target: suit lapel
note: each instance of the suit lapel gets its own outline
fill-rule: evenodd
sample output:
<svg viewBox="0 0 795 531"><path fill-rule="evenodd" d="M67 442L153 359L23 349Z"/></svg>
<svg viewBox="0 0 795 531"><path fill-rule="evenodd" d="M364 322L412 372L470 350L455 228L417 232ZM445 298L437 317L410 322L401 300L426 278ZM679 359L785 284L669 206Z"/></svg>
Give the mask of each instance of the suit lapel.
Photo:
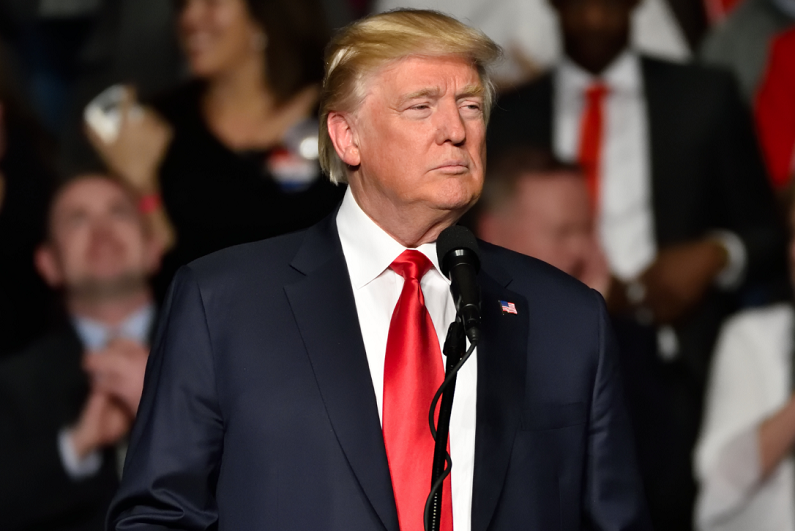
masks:
<svg viewBox="0 0 795 531"><path fill-rule="evenodd" d="M500 270L492 268L488 273L482 270L479 276L482 294L482 315L483 337L478 348L477 404L474 479L472 509L472 531L485 531L490 523L498 502L507 471L514 440L521 416L521 406L525 383L524 378L527 354L528 324L529 309L526 298L505 288L512 279ZM499 300L516 304L517 314L503 313Z"/></svg>
<svg viewBox="0 0 795 531"><path fill-rule="evenodd" d="M291 265L306 276L296 283L285 286L285 291L303 339L318 386L335 434L364 492L387 530L398 531L398 523L391 482L377 407L348 272L336 228L335 213L307 232L306 238Z"/></svg>

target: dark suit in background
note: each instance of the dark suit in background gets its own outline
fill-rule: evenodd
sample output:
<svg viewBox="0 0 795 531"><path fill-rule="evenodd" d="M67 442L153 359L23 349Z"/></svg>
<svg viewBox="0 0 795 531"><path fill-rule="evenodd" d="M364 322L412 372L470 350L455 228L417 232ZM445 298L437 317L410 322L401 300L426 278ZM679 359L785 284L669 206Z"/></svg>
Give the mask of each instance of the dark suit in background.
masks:
<svg viewBox="0 0 795 531"><path fill-rule="evenodd" d="M171 290L147 371L145 387L126 462L124 479L109 514L110 529L141 530L155 527L298 530L398 530L398 522L379 417L348 271L333 215L307 231L225 250L198 260L179 271ZM472 518L473 531L529 529L648 529L622 398L615 347L599 294L540 262L482 242L482 269L479 276L483 303L483 341L478 345L477 416ZM503 314L499 300L514 302L518 314Z"/></svg>
<svg viewBox="0 0 795 531"><path fill-rule="evenodd" d="M715 230L729 230L741 238L747 253L746 286L784 273L784 235L779 226L749 114L730 75L712 69L675 64L645 57L641 63L648 123L652 208L657 249L698 239ZM621 315L616 320L630 411L637 442L640 464L654 520L671 529L690 529L695 486L690 467L691 453L700 423L704 387L716 334L723 319L737 304L736 294L712 288L697 307L675 325L680 351L674 362L663 361L658 354L654 327L640 325ZM509 146L530 142L553 147L553 121L554 76L547 75L530 85L524 86L500 98L491 118L488 143L491 154Z"/></svg>
<svg viewBox="0 0 795 531"><path fill-rule="evenodd" d="M77 421L89 394L89 381L81 365L84 349L74 330L68 325L58 331L32 344L25 351L4 360L0 365L0 469L0 527L5 530L46 531L50 530L99 531L103 529L105 512L118 484L116 450L110 447L103 452L101 468L97 473L79 481L69 477L61 460L57 442L59 431Z"/></svg>

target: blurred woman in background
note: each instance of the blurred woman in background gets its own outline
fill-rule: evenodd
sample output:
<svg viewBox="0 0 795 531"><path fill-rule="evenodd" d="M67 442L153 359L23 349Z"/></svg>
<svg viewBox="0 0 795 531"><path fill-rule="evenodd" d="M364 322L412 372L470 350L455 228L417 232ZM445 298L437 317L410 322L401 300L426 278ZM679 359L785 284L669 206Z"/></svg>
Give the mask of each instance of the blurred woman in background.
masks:
<svg viewBox="0 0 795 531"><path fill-rule="evenodd" d="M343 191L322 178L317 160L317 132L316 109L323 69L323 50L329 34L319 0L182 0L179 5L178 34L193 80L144 108L135 103L132 93L122 107L121 126L115 140L106 141L89 128L88 133L93 145L112 169L131 184L141 196L141 209L150 216L163 247L172 247L165 259L160 287L165 286L179 266L195 258L231 245L265 238L307 227L328 214L342 197Z"/></svg>

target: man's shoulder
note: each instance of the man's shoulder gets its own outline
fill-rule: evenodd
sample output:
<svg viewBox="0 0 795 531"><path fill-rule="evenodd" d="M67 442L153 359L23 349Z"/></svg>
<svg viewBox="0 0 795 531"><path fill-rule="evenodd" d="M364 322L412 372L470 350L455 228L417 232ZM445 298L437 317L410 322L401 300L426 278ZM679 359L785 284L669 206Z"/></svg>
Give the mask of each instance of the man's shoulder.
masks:
<svg viewBox="0 0 795 531"><path fill-rule="evenodd" d="M245 282L254 278L268 278L275 280L283 278L290 268L290 264L305 238L308 229L263 240L237 245L220 250L195 260L191 262L186 266L201 284L227 283L237 281Z"/></svg>
<svg viewBox="0 0 795 531"><path fill-rule="evenodd" d="M23 349L0 360L0 372L15 371L52 364L55 359L63 358L69 355L74 356L75 352L81 352L82 348L79 340L73 328L67 324L63 324L37 339Z"/></svg>
<svg viewBox="0 0 795 531"><path fill-rule="evenodd" d="M685 94L690 98L697 97L708 99L714 98L719 91L736 90L736 81L732 73L723 67L696 63L681 63L646 55L641 57L645 84L664 84L667 90Z"/></svg>
<svg viewBox="0 0 795 531"><path fill-rule="evenodd" d="M6 392L18 396L51 392L76 379L81 380L83 376L81 367L82 347L73 329L67 325L63 325L30 344L24 349L3 359L0 363L0 386Z"/></svg>
<svg viewBox="0 0 795 531"><path fill-rule="evenodd" d="M495 245L479 240L484 271L507 283L507 288L526 296L531 302L548 303L553 301L557 304L594 306L598 300L595 291L573 277L541 260Z"/></svg>

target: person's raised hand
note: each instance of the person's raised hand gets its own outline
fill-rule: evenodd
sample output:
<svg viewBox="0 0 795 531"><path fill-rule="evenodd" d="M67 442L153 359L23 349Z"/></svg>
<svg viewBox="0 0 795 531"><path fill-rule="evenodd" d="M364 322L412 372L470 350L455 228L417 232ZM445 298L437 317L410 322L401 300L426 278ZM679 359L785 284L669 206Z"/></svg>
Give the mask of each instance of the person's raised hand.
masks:
<svg viewBox="0 0 795 531"><path fill-rule="evenodd" d="M639 279L645 290L641 305L651 311L654 321L658 324L672 324L699 303L720 272L726 265L728 258L726 250L717 240L707 239L668 247L660 250L655 260Z"/></svg>
<svg viewBox="0 0 795 531"><path fill-rule="evenodd" d="M135 416L140 402L146 365L150 349L131 339L116 339L109 343L107 347L84 357L83 367L89 375L93 386L121 402L128 411L131 416Z"/></svg>
<svg viewBox="0 0 795 531"><path fill-rule="evenodd" d="M137 104L134 88L127 86L121 106L121 118L118 136L111 142L105 142L89 125L85 127L87 137L92 145L110 169L124 179L135 190L142 195L158 192L157 172L173 134L170 126L151 109Z"/></svg>
<svg viewBox="0 0 795 531"><path fill-rule="evenodd" d="M121 404L105 392L93 388L77 422L70 431L71 442L78 457L82 459L91 453L102 448L115 444L129 432L133 418Z"/></svg>

